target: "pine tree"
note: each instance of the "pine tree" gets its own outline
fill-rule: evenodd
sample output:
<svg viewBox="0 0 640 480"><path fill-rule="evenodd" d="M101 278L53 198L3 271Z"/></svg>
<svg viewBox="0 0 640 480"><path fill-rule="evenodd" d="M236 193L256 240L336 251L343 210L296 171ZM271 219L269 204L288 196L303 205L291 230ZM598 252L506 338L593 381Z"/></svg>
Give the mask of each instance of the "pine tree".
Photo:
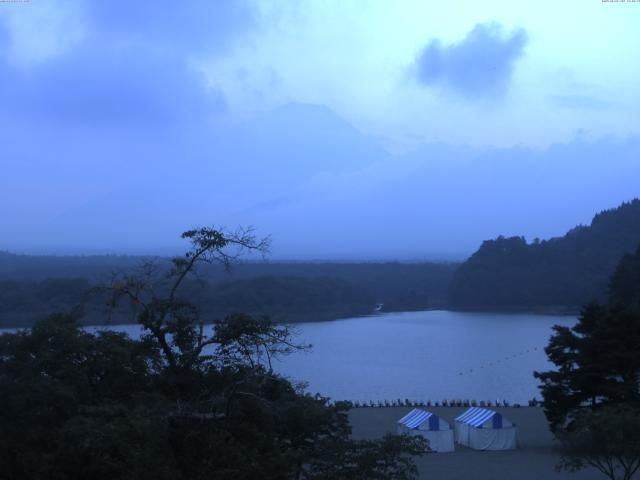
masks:
<svg viewBox="0 0 640 480"><path fill-rule="evenodd" d="M573 471L589 466L597 469L613 480L630 478L640 466L640 435L637 429L627 427L638 424L640 417L640 303L640 247L634 255L624 255L610 281L609 300L606 305L590 304L584 307L576 325L572 327L554 326L555 332L545 350L551 362L557 366L556 370L533 373L542 383L543 404L551 429L562 444L561 468Z"/></svg>

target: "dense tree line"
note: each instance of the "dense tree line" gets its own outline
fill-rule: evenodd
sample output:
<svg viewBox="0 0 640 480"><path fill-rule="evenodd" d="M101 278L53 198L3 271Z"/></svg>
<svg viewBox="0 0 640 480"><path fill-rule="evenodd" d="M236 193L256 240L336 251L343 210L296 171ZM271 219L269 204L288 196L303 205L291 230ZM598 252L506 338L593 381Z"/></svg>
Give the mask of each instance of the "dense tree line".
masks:
<svg viewBox="0 0 640 480"><path fill-rule="evenodd" d="M191 279L184 284L193 302L211 318L219 318L230 313L241 311L259 315L269 315L277 322L296 322L334 319L371 313L376 303L383 303L385 311L415 310L445 307L448 284L455 268L455 264L419 263L414 264L392 263L262 263L237 263L229 274L204 265L197 279ZM130 269L151 261L163 267L170 266L167 258L106 256L102 257L35 257L0 253L0 327L27 326L47 312L83 308L85 323L100 323L104 321L104 298L93 288L110 278L114 272ZM128 322L131 318L130 312L125 309L112 314L110 322Z"/></svg>
<svg viewBox="0 0 640 480"><path fill-rule="evenodd" d="M455 273L449 290L449 302L452 307L463 309L537 309L577 311L581 305L594 300L603 301L609 276L613 272L620 257L626 253L633 252L640 242L640 200L636 199L616 208L598 213L589 226L578 226L562 237L528 243L523 237L499 238L486 241Z"/></svg>
<svg viewBox="0 0 640 480"><path fill-rule="evenodd" d="M0 280L39 281L49 278L86 278L91 282L101 279L115 270L132 268L149 257L120 255L32 255L16 254L5 251L0 251Z"/></svg>
<svg viewBox="0 0 640 480"><path fill-rule="evenodd" d="M139 341L120 333L104 331L93 334L81 329L73 315L53 314L30 329L0 336L0 478L11 480L53 478L62 480L99 479L219 479L246 480L261 479L324 480L414 479L418 473L412 457L423 453L428 446L422 438L390 435L378 440L351 440L346 403L333 404L321 396L311 395L271 370L272 359L310 347L296 343L286 326L275 326L268 319L242 314L231 315L209 327L182 287L203 262L230 262L227 248L261 249L265 246L245 231L228 234L212 229L196 229L183 234L193 245L184 257L176 257L168 270L148 263L134 272L123 272L105 286L114 306L127 302L145 332Z"/></svg>
<svg viewBox="0 0 640 480"><path fill-rule="evenodd" d="M296 322L333 319L372 313L375 303L374 299L367 290L338 279L319 277L258 277L211 284L209 282L195 279L185 282L184 288L195 305L210 318L222 318L229 314L242 311L257 315L267 315L279 322ZM52 311L82 311L84 324L104 324L107 299L97 284L91 284L85 279L64 279L49 279L37 282L0 281L0 327L21 326L31 325L34 320ZM123 307L109 312L109 323L132 322L132 316L129 307Z"/></svg>
<svg viewBox="0 0 640 480"><path fill-rule="evenodd" d="M71 306L79 304L88 299L91 285L87 279L75 278L58 278L56 279L48 279L37 282L30 282L10 280L0 280L0 313L5 314L16 312L48 312L66 309Z"/></svg>
<svg viewBox="0 0 640 480"><path fill-rule="evenodd" d="M203 309L223 316L240 310L258 315L270 315L273 319L282 321L291 320L299 321L331 319L371 313L375 304L374 297L365 289L343 280L327 277L258 277L219 284L210 295L203 299Z"/></svg>
<svg viewBox="0 0 640 480"><path fill-rule="evenodd" d="M599 470L611 479L630 479L640 467L640 247L634 254L627 254L620 261L610 280L608 299L604 304L592 303L584 307L577 323L572 327L556 326L545 353L557 369L534 374L541 382L544 409L552 430L563 444L563 466L571 470L577 470L589 465Z"/></svg>

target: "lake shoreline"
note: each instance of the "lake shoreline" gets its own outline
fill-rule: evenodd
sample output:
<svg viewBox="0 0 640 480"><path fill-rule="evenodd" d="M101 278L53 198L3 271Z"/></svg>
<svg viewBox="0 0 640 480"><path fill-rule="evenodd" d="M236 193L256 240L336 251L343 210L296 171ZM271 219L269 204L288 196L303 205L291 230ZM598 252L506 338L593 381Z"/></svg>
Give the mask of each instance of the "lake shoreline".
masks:
<svg viewBox="0 0 640 480"><path fill-rule="evenodd" d="M579 315L581 311L581 308L574 306L556 306L552 307L506 307L484 308L480 307L474 308L464 308L454 307L443 309L448 311L464 313L477 313L526 314L542 315L561 316L569 316L574 317Z"/></svg>
<svg viewBox="0 0 640 480"><path fill-rule="evenodd" d="M352 313L342 312L338 314L334 313L306 314L294 315L299 320L293 321L288 317L293 315L284 316L276 314L269 316L275 324L290 325L326 322L333 322L357 318L369 318L387 315L427 312L448 312L494 314L504 315L508 314L519 315L524 315L528 314L546 316L575 317L580 314L580 310L563 309L559 308L507 309L467 309L434 307L415 310L372 311L368 313ZM32 312L26 313L0 314L0 330L29 328L37 321L45 318L53 312ZM130 314L114 314L110 321L106 322L100 319L96 319L96 313L80 317L80 325L90 327L104 327L132 325L136 324L135 317ZM202 314L209 317L224 318L230 312L220 313ZM204 325L214 325L217 321L213 319L204 321ZM251 315L259 317L268 315L261 313L252 312Z"/></svg>

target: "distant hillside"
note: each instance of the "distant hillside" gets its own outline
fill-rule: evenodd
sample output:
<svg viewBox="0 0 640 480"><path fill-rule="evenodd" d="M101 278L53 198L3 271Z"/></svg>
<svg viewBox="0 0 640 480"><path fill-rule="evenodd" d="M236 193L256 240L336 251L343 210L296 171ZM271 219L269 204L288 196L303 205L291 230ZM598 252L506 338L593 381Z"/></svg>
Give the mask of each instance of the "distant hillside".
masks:
<svg viewBox="0 0 640 480"><path fill-rule="evenodd" d="M49 278L85 278L91 280L107 278L114 270L132 268L141 263L147 257L137 256L115 255L66 256L46 255L20 255L0 250L0 280L43 280Z"/></svg>
<svg viewBox="0 0 640 480"><path fill-rule="evenodd" d="M209 318L216 318L232 312L244 312L269 315L278 321L291 322L334 319L371 313L376 303L384 303L383 311L415 310L445 307L447 290L457 264L424 263L305 263L238 263L229 276L218 265L206 266L200 270L201 281L189 286L189 294ZM54 311L68 310L80 304L84 304L85 322L96 324L105 323L105 300L86 294L92 286L108 282L111 272L118 270L130 270L143 261L145 257L125 256L29 256L0 252L0 327L23 326L31 324L36 318ZM122 311L114 322L131 321L131 316ZM162 263L168 259L158 258Z"/></svg>
<svg viewBox="0 0 640 480"><path fill-rule="evenodd" d="M635 199L616 208L597 213L589 226L578 226L562 237L528 243L523 237L499 238L483 242L479 250L460 266L453 278L449 292L449 304L452 308L465 309L531 309L571 311L592 300L603 300L606 295L608 280L622 255L635 251L640 243L640 200Z"/></svg>

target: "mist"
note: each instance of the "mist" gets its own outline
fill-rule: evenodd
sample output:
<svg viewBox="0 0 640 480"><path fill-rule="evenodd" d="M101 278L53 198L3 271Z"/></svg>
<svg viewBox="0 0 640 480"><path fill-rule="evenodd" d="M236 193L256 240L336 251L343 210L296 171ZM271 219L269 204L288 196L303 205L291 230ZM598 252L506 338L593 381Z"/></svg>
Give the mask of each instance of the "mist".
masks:
<svg viewBox="0 0 640 480"><path fill-rule="evenodd" d="M515 21L511 11L495 10L493 19L472 10L463 22L439 24L432 18L420 29L411 22L405 29L380 22L388 12L377 7L365 12L380 32L396 32L388 47L378 42L375 29L355 28L360 11L347 8L343 23L323 23L329 12L318 7L273 9L260 2L175 5L143 15L135 6L122 7L138 22L130 22L112 8L81 2L61 8L41 2L27 7L4 7L0 15L0 141L2 145L0 185L0 249L25 253L173 253L181 250L180 233L193 226L254 226L260 235L271 235L273 259L398 260L461 260L474 251L483 240L501 235L550 238L589 221L594 213L640 195L640 141L631 106L638 96L626 87L639 72L629 67L610 72L608 89L584 61L556 55L549 42L559 34L560 24L541 29L538 17ZM49 29L36 36L41 16L50 18ZM617 12L609 13L621 29L628 28ZM587 9L587 24L603 13ZM349 37L342 50L331 43ZM176 25L167 27L168 10ZM294 34L299 42L284 41Z"/></svg>

